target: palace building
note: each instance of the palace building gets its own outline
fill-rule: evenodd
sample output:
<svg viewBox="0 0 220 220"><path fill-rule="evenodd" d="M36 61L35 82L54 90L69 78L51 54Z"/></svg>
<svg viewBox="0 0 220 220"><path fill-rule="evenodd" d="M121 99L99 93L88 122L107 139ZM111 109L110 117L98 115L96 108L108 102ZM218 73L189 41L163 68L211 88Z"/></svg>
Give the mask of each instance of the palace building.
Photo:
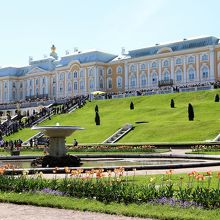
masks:
<svg viewBox="0 0 220 220"><path fill-rule="evenodd" d="M37 97L41 98L46 97L50 99L67 97L71 97L77 95L89 94L93 91L99 90L109 93L119 93L129 91L154 89L159 87L168 86L174 87L177 86L195 84L201 84L220 80L220 48L219 39L211 36L193 39L185 39L181 41L165 44L157 44L154 46L133 50L126 52L123 48L120 55L116 55L99 51L89 51L85 52L75 49L74 53L59 57L56 52L56 47L52 45L50 56L46 58L38 60L34 60L30 57L28 66L22 67L8 67L0 69L0 103L14 102Z"/></svg>

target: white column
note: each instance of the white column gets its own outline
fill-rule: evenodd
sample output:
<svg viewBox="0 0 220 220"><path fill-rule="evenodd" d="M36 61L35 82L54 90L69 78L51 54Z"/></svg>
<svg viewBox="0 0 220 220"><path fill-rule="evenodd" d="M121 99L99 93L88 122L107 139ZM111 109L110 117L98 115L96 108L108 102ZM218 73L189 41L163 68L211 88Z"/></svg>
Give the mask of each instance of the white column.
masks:
<svg viewBox="0 0 220 220"><path fill-rule="evenodd" d="M183 71L184 79L184 83L187 83L187 76L186 63L186 58L184 55L183 60Z"/></svg>
<svg viewBox="0 0 220 220"><path fill-rule="evenodd" d="M174 58L171 58L171 78L175 83L174 76Z"/></svg>
<svg viewBox="0 0 220 220"><path fill-rule="evenodd" d="M98 71L97 70L97 66L95 66L94 69L94 78L95 76L94 81L95 83L94 88L95 90L94 91L98 90L97 89L97 80L98 76L97 78Z"/></svg>
<svg viewBox="0 0 220 220"><path fill-rule="evenodd" d="M197 54L196 57L196 79L194 79L198 82L202 81L201 80L200 78L200 74L199 61L199 54Z"/></svg>
<svg viewBox="0 0 220 220"><path fill-rule="evenodd" d="M162 69L161 64L161 60L158 60L159 70L158 76L159 78L159 82L161 80L162 76L162 71L161 73Z"/></svg>
<svg viewBox="0 0 220 220"><path fill-rule="evenodd" d="M148 85L148 89L151 85L151 81L150 74L150 63L149 61L147 65L148 67L147 79L148 83L147 82Z"/></svg>
<svg viewBox="0 0 220 220"><path fill-rule="evenodd" d="M214 67L214 49L212 46L210 49L210 81L214 81L215 79L214 70L215 72Z"/></svg>
<svg viewBox="0 0 220 220"><path fill-rule="evenodd" d="M59 79L59 75L57 71L56 76L56 98L59 98L60 97L60 93L59 86L60 88Z"/></svg>
<svg viewBox="0 0 220 220"><path fill-rule="evenodd" d="M125 90L128 90L129 86L128 75L128 64L126 61L124 65L125 73L124 72L125 76Z"/></svg>
<svg viewBox="0 0 220 220"><path fill-rule="evenodd" d="M88 79L87 74L87 69L86 68L82 71L84 71L84 92L87 93L88 93L87 88Z"/></svg>
<svg viewBox="0 0 220 220"><path fill-rule="evenodd" d="M136 66L137 65L136 71L137 77L137 84L136 88L139 89L140 87L140 85L139 78L140 80L139 73L140 75L139 70L139 64L137 62Z"/></svg>

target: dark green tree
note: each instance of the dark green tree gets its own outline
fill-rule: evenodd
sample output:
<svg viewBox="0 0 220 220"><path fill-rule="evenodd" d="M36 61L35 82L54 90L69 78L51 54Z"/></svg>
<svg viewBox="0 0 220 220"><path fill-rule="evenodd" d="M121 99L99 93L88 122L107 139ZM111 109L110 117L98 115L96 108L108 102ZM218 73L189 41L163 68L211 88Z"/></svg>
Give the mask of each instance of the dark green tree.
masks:
<svg viewBox="0 0 220 220"><path fill-rule="evenodd" d="M188 108L188 115L189 121L193 121L194 119L194 114L193 105L192 107L191 103L189 103Z"/></svg>
<svg viewBox="0 0 220 220"><path fill-rule="evenodd" d="M134 104L131 100L130 106L130 110L133 110L134 108Z"/></svg>
<svg viewBox="0 0 220 220"><path fill-rule="evenodd" d="M95 112L99 112L99 109L97 104L95 107Z"/></svg>
<svg viewBox="0 0 220 220"><path fill-rule="evenodd" d="M98 112L96 110L95 121L96 125L100 125L100 117Z"/></svg>
<svg viewBox="0 0 220 220"><path fill-rule="evenodd" d="M219 102L219 95L217 93L215 96L215 102Z"/></svg>
<svg viewBox="0 0 220 220"><path fill-rule="evenodd" d="M171 99L170 106L171 108L175 108L175 104L173 99Z"/></svg>

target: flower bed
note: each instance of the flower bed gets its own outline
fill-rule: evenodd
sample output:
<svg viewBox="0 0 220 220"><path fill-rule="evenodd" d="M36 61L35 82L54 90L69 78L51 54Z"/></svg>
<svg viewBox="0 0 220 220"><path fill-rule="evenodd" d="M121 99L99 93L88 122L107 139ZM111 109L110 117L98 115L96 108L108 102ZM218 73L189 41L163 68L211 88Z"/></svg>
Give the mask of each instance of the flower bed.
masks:
<svg viewBox="0 0 220 220"><path fill-rule="evenodd" d="M198 153L201 152L219 152L220 150L220 145L195 145L197 146L192 146L191 148L193 153L194 152Z"/></svg>
<svg viewBox="0 0 220 220"><path fill-rule="evenodd" d="M194 206L206 208L218 208L220 205L220 171L215 178L210 170L205 174L201 174L194 172L188 174L188 180L186 184L183 184L183 177L180 177L178 181L174 182L172 178L172 170L166 172L161 181L157 181L153 178L147 178L145 184L135 184L135 169L132 177L129 177L123 168L116 169L113 171L109 171L104 173L103 169L94 170L83 172L83 170L70 170L67 166L65 169L66 177L61 180L56 178L57 168L54 169L54 179L44 179L42 173L37 173L33 176L28 176L25 170L21 176L10 176L0 175L0 190L5 191L43 193L48 193L58 195L64 195L77 198L85 198L94 199L106 203L115 202L128 204L129 203L150 203L171 204L183 207ZM211 182L213 178L217 180L217 187L211 187ZM6 168L2 166L0 173L3 174ZM207 184L204 184L205 178Z"/></svg>
<svg viewBox="0 0 220 220"><path fill-rule="evenodd" d="M89 146L80 145L76 146L67 148L75 152L155 152L156 148L155 146L149 145L144 145L136 146L130 145L112 146L99 145Z"/></svg>

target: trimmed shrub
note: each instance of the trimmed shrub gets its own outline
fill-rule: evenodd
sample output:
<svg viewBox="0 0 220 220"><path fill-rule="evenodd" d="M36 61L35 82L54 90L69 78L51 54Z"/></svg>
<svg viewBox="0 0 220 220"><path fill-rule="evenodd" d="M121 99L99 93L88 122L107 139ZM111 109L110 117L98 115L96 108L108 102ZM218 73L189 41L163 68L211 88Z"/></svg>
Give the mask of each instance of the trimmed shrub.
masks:
<svg viewBox="0 0 220 220"><path fill-rule="evenodd" d="M134 104L131 100L130 106L130 110L133 110L134 108Z"/></svg>
<svg viewBox="0 0 220 220"><path fill-rule="evenodd" d="M99 112L99 109L97 104L95 107L95 112Z"/></svg>
<svg viewBox="0 0 220 220"><path fill-rule="evenodd" d="M215 102L219 102L219 95L217 93L215 96Z"/></svg>
<svg viewBox="0 0 220 220"><path fill-rule="evenodd" d="M100 117L98 112L96 111L95 121L96 125L100 125Z"/></svg>
<svg viewBox="0 0 220 220"><path fill-rule="evenodd" d="M193 105L192 107L191 103L189 103L188 108L188 115L189 121L193 121L194 119L194 114Z"/></svg>
<svg viewBox="0 0 220 220"><path fill-rule="evenodd" d="M171 99L170 106L171 108L175 108L175 104L173 99Z"/></svg>

